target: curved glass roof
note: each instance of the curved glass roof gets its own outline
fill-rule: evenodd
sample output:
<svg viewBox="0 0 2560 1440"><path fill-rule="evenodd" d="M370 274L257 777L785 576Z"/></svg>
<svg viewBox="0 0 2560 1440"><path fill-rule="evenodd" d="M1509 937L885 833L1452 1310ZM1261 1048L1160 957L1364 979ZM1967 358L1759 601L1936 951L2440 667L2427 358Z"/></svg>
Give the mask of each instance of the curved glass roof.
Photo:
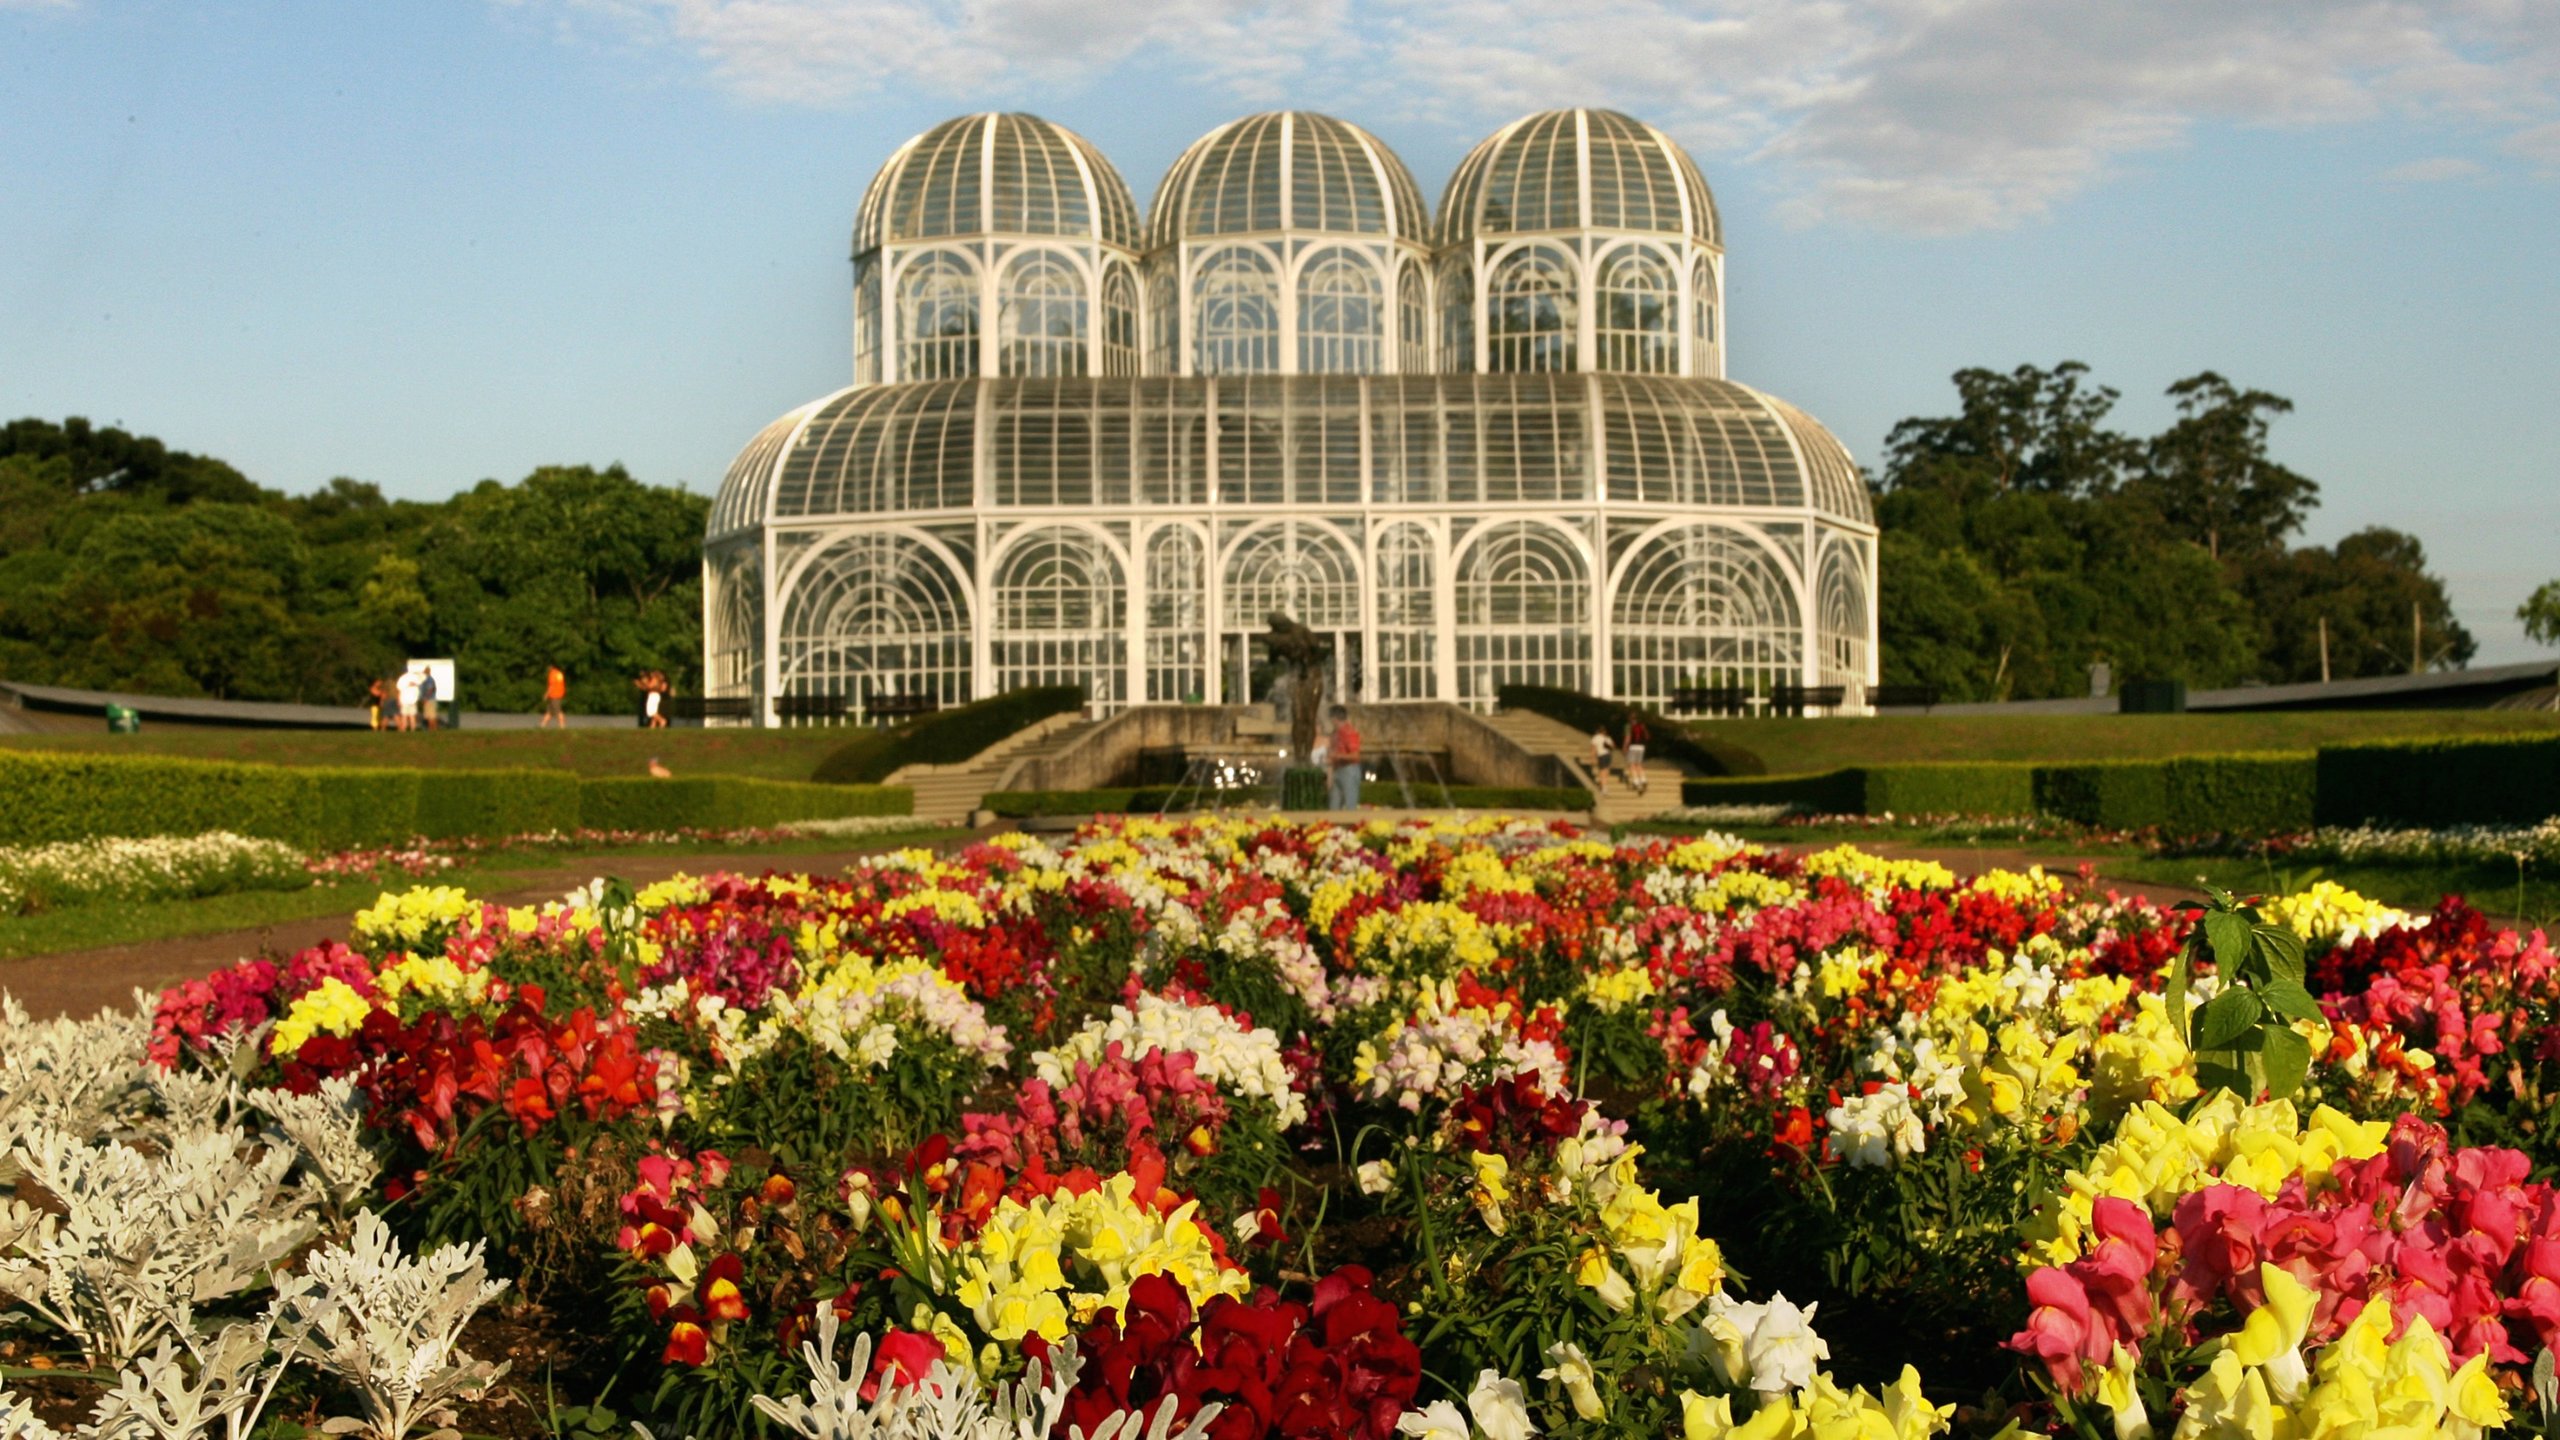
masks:
<svg viewBox="0 0 2560 1440"><path fill-rule="evenodd" d="M1138 213L1127 185L1097 146L1062 126L1024 113L984 113L949 120L910 140L891 156L867 189L856 220L853 249L858 257L886 243L965 235L998 234L1075 237L1135 249L1139 239Z"/></svg>
<svg viewBox="0 0 2560 1440"><path fill-rule="evenodd" d="M1218 127L1189 147L1168 172L1155 197L1149 216L1148 245L1155 249L1190 238L1290 230L1387 236L1430 244L1431 219L1408 169L1388 147L1360 126L1303 110L1256 114Z"/></svg>
<svg viewBox="0 0 2560 1440"><path fill-rule="evenodd" d="M1863 526L1873 524L1866 489L1844 446L1808 414L1745 386L1717 379L1633 375L1490 374L1458 375L954 380L848 388L774 422L741 451L713 505L707 539L751 531L759 523L972 511L984 495L996 508L1051 507L1555 504L1801 510Z"/></svg>
<svg viewBox="0 0 2560 1440"><path fill-rule="evenodd" d="M1444 243L1513 233L1575 229L1651 231L1685 234L1709 245L1721 245L1720 225L1709 188L1692 158L1663 132L1619 112L1596 109L1542 111L1514 121L1478 145L1458 166L1440 204L1439 230Z"/></svg>

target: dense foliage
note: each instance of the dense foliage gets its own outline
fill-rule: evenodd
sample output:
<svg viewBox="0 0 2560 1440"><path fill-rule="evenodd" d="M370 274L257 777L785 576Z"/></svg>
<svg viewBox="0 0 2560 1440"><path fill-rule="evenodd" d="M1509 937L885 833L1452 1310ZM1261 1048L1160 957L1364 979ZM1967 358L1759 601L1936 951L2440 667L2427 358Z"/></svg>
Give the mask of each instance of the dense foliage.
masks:
<svg viewBox="0 0 2560 1440"><path fill-rule="evenodd" d="M355 1101L383 1179L369 1200L411 1237L472 1239L582 1346L586 1368L551 1380L646 1412L655 1433L738 1434L773 1417L803 1434L1091 1435L1135 1417L1191 1437L1892 1437L2052 1430L2205 1439L2550 1432L2538 1384L2560 1325L2560 1208L2549 1123L2560 1048L2560 957L2453 902L2413 917L2335 889L2187 915L2021 873L1962 880L1929 863L1770 852L1715 837L1613 845L1522 822L1342 825L1099 823L1056 845L1016 835L941 858L911 851L828 877L708 877L509 911L444 889L383 897L341 945L220 970L158 999L150 1047L174 1088L232 1076ZM865 1406L1006 1404L1016 1384L1046 1397L1035 1423L891 1428Z"/></svg>
<svg viewBox="0 0 2560 1440"><path fill-rule="evenodd" d="M29 419L0 427L0 675L20 681L170 695L360 705L368 679L393 672L405 656L452 656L469 707L532 711L550 664L568 672L570 708L606 712L631 709L633 674L660 668L684 691L699 685L699 540L708 502L696 494L639 483L619 468L543 467L513 486L490 480L441 502L388 501L375 486L345 479L298 498L257 486L227 465L118 430Z"/></svg>
<svg viewBox="0 0 2560 1440"><path fill-rule="evenodd" d="M1905 420L1889 434L1878 494L1884 680L1932 685L1948 700L2028 699L2087 694L2091 664L2107 662L2117 678L2176 678L2198 687L2323 679L2323 622L2329 678L2343 679L2462 665L2476 650L2414 535L2372 527L2326 547L2288 545L2317 501L2317 484L2270 457L2268 430L2291 403L2207 372L2170 386L2178 419L2145 440L2107 427L2118 392L2088 383L2086 366L2066 364L1957 372L1958 415Z"/></svg>

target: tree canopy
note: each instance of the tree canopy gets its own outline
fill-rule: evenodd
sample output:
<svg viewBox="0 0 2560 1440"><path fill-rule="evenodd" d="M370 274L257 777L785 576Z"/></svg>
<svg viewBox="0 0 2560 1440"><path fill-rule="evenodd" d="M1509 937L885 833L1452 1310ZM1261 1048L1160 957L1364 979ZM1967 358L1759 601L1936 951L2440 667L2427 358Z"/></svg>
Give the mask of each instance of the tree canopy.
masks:
<svg viewBox="0 0 2560 1440"><path fill-rule="evenodd" d="M549 664L568 672L571 708L611 712L631 705L630 677L644 669L662 669L680 689L699 685L700 537L708 505L702 496L639 482L619 467L545 467L511 485L491 480L442 502L389 501L375 485L341 477L312 494L291 497L255 484L226 464L74 418L59 424L28 418L0 427L0 675L24 681L185 696L358 704L368 679L394 672L406 656L452 656L465 701L474 708L534 709Z"/></svg>
<svg viewBox="0 0 2560 1440"><path fill-rule="evenodd" d="M1882 656L1886 682L1930 684L1950 699L2050 698L2087 693L2090 665L2105 662L2119 678L2180 678L2197 687L2322 679L2321 631L2326 626L2331 679L2407 671L2414 645L2423 668L2461 666L2475 651L2415 536L2371 528L2328 547L2288 547L2317 500L2317 484L2272 458L2271 421L2291 411L2290 401L2205 372L2168 387L2178 417L2155 437L2128 436L2109 424L2119 391L2091 383L2087 366L2068 361L2052 368L1969 369L1956 373L1957 414L1907 419L1890 431L1876 499L1880 538Z"/></svg>

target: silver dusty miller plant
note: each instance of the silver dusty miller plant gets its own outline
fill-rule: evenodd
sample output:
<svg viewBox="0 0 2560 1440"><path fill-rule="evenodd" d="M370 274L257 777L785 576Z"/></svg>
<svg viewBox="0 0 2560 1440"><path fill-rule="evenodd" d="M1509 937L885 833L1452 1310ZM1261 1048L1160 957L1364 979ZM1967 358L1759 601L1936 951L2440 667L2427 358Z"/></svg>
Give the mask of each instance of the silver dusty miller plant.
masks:
<svg viewBox="0 0 2560 1440"><path fill-rule="evenodd" d="M157 1157L112 1140L99 1146L49 1125L25 1132L9 1156L28 1183L41 1187L63 1213L48 1213L17 1197L0 1202L0 1291L76 1338L92 1366L122 1366L146 1351L189 1307L241 1293L265 1279L267 1269L309 1240L316 1230L304 1194L283 1182L296 1157L288 1148L249 1155L234 1132L202 1131L177 1137Z"/></svg>
<svg viewBox="0 0 2560 1440"><path fill-rule="evenodd" d="M419 1257L407 1257L378 1214L360 1212L346 1245L317 1248L307 1259L302 1277L280 1280L280 1304L288 1320L301 1330L297 1354L350 1389L364 1413L327 1422L329 1434L362 1432L378 1440L404 1440L421 1421L433 1417L449 1428L451 1401L480 1396L508 1367L474 1360L458 1347L460 1333L478 1309L504 1291L506 1282L488 1279L480 1244L444 1247Z"/></svg>
<svg viewBox="0 0 2560 1440"><path fill-rule="evenodd" d="M116 1386L102 1397L82 1435L97 1440L244 1440L253 1433L284 1372L299 1335L278 1299L257 1322L232 1323L209 1335L199 1334L191 1313L182 1310L169 1335L119 1375Z"/></svg>
<svg viewBox="0 0 2560 1440"><path fill-rule="evenodd" d="M365 1106L352 1078L340 1076L322 1081L316 1091L305 1095L278 1088L249 1091L247 1102L268 1118L263 1135L271 1146L288 1147L295 1153L307 1187L312 1190L333 1232L345 1226L370 1194L384 1167L378 1154L366 1143L364 1125Z"/></svg>
<svg viewBox="0 0 2560 1440"><path fill-rule="evenodd" d="M1072 1337L1052 1350L1050 1367L1034 1361L1018 1382L985 1391L972 1373L943 1359L912 1386L881 1385L874 1400L864 1402L859 1392L870 1376L872 1340L868 1333L856 1336L841 1367L834 1356L839 1324L832 1307L818 1308L816 1341L801 1344L802 1360L812 1375L808 1394L777 1400L760 1394L752 1398L756 1409L806 1440L1036 1440L1053 1434L1083 1366ZM1211 1403L1178 1428L1174 1424L1177 1400L1168 1395L1152 1419L1134 1410L1111 1417L1089 1436L1080 1426L1069 1428L1070 1440L1200 1440L1222 1408Z"/></svg>
<svg viewBox="0 0 2560 1440"><path fill-rule="evenodd" d="M85 1021L62 1018L34 1020L14 997L0 992L0 1150L11 1145L32 1128L48 1127L85 1138L119 1131L141 1118L149 1100L143 1072L150 1033L151 1000L137 990L134 1011L103 1010Z"/></svg>

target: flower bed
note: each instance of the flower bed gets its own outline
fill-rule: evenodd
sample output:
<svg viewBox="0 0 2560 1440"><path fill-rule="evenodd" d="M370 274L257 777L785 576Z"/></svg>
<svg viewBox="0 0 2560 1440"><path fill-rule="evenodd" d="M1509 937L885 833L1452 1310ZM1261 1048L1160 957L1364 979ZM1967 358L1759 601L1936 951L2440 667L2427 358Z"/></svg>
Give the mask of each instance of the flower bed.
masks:
<svg viewBox="0 0 2560 1440"><path fill-rule="evenodd" d="M2278 1438L2543 1429L2560 1314L2560 1219L2545 1070L2560 1058L2560 968L2543 938L2496 931L2455 901L2416 917L2331 889L2189 917L2032 872L1975 878L1840 848L1800 857L1712 837L1607 845L1560 823L1314 824L1225 819L1097 824L1055 843L1025 837L868 859L839 876L701 877L509 911L444 888L385 895L338 944L177 986L101 1043L132 1069L127 1109L162 1114L241 1075L284 1096L343 1097L358 1157L296 1192L326 1226L369 1204L417 1247L470 1240L584 1356L558 1383L644 1413L657 1434L951 1435L1924 1437L1948 1431ZM0 1119L57 1147L113 1130L113 1107L59 1097Z"/></svg>
<svg viewBox="0 0 2560 1440"><path fill-rule="evenodd" d="M310 884L301 852L286 843L217 832L185 837L108 838L0 848L0 916L110 902L130 903L207 896L254 889L291 890Z"/></svg>

